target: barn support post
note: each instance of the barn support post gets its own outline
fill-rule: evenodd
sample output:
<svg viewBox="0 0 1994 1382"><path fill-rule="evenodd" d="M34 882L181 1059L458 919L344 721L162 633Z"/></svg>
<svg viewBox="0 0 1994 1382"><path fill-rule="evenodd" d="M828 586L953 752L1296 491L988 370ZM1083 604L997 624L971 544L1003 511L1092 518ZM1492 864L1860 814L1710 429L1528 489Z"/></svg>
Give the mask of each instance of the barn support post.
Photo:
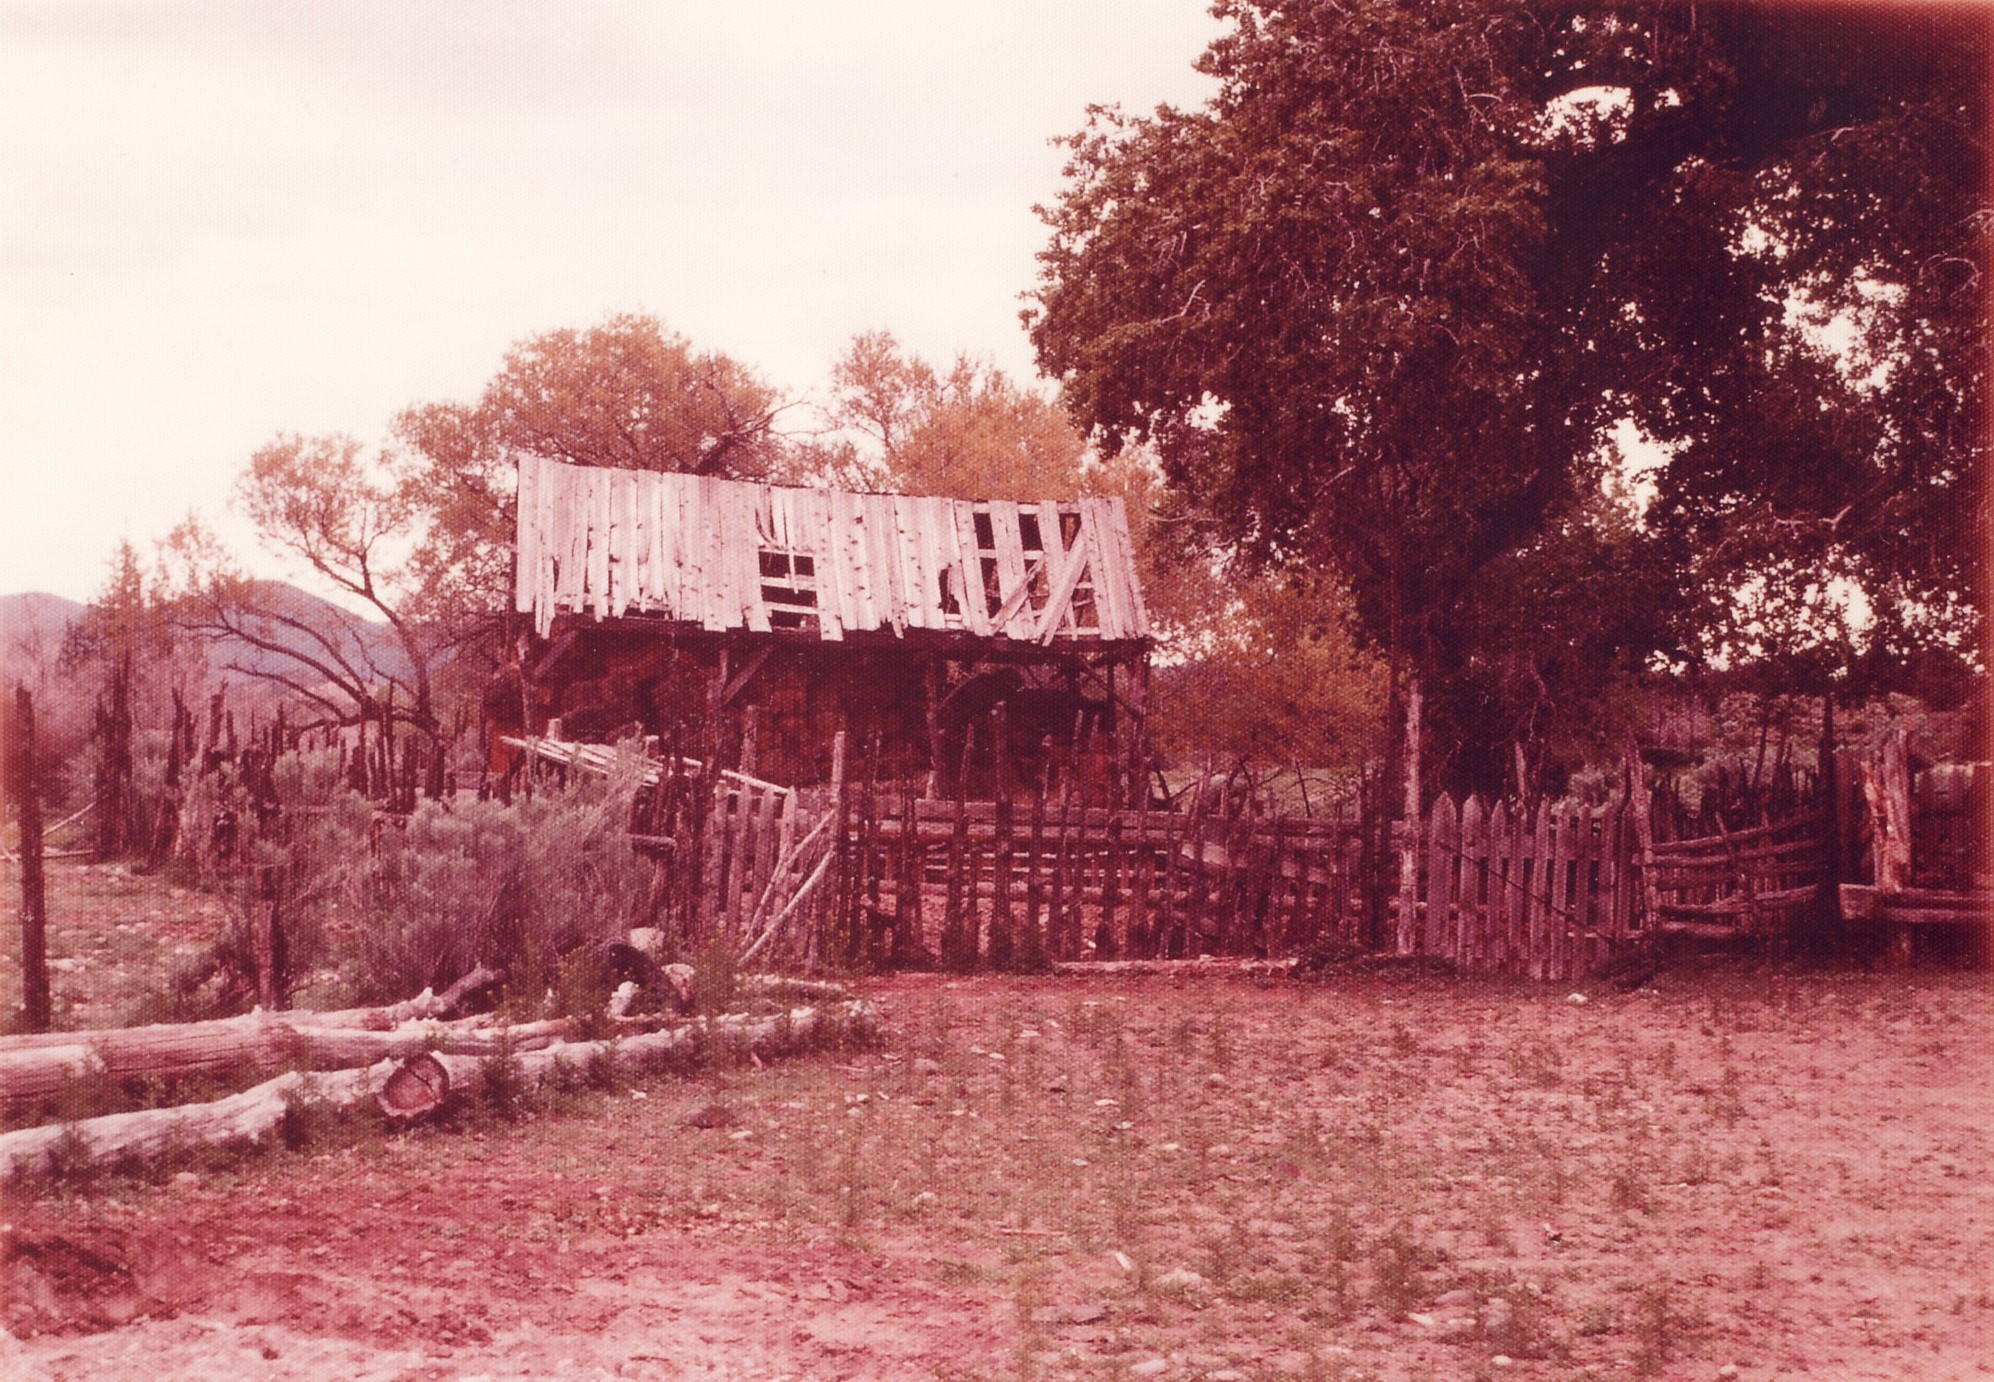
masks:
<svg viewBox="0 0 1994 1382"><path fill-rule="evenodd" d="M922 796L929 800L940 799L945 785L945 768L946 750L941 711L944 688L944 675L941 655L933 654L924 659L925 725L929 743L929 767Z"/></svg>
<svg viewBox="0 0 1994 1382"><path fill-rule="evenodd" d="M8 780L15 802L19 830L22 950L23 1028L29 1032L48 1032L53 1018L46 950L47 915L43 866L43 828L40 809L33 697L24 684L15 690L13 720L8 745Z"/></svg>
<svg viewBox="0 0 1994 1382"><path fill-rule="evenodd" d="M1078 959L1078 899L1071 896L1072 818L1082 747L1084 715L1076 715L1067 768L1060 785L1060 796L1046 912L1046 939L1048 956L1056 961ZM1049 767L1052 760L1049 753L1047 759Z"/></svg>
<svg viewBox="0 0 1994 1382"><path fill-rule="evenodd" d="M972 972L978 965L978 924L976 912L976 857L968 843L967 782L975 735L971 725L965 735L961 766L953 792L953 813L947 866L946 897L941 957L943 968L953 972Z"/></svg>
<svg viewBox="0 0 1994 1382"><path fill-rule="evenodd" d="M876 919L882 915L880 877L884 867L883 851L879 848L878 805L880 763L882 744L879 731L875 729L868 739L866 772L860 803L858 866L854 884L854 901L848 962L855 966L875 964L877 955Z"/></svg>
<svg viewBox="0 0 1994 1382"><path fill-rule="evenodd" d="M1045 893L1043 875L1046 844L1046 802L1048 783L1043 773L1033 786L1032 810L1026 867L1025 908L1019 931L1016 951L1018 967L1025 972L1040 972L1048 966L1043 926ZM1051 761L1050 736L1041 740L1041 765L1044 769Z"/></svg>
<svg viewBox="0 0 1994 1382"><path fill-rule="evenodd" d="M919 840L917 794L911 777L901 782L899 836L895 853L895 889L893 931L888 957L889 964L896 969L927 967L933 962L926 945L921 900L921 882L925 870L923 846Z"/></svg>

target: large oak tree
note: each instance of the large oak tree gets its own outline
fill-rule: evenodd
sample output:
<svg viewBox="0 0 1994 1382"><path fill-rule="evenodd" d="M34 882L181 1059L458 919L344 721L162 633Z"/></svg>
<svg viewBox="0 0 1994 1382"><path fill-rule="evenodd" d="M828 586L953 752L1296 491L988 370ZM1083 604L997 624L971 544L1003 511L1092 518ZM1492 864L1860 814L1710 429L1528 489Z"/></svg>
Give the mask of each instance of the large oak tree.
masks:
<svg viewBox="0 0 1994 1382"><path fill-rule="evenodd" d="M1220 0L1229 31L1200 60L1219 92L1204 108L1135 118L1100 109L1075 137L1028 321L1040 359L1084 424L1155 444L1175 485L1204 504L1238 541L1274 560L1329 567L1351 584L1364 634L1434 692L1444 732L1491 750L1455 763L1462 785L1493 786L1508 744L1593 714L1602 652L1635 669L1664 653L1681 662L1810 652L1821 678L1883 685L1935 660L1963 667L1978 625L1976 541L1987 513L1975 490L1983 371L1985 21L1974 10L1706 7ZM1646 510L1601 508L1616 429L1631 421L1669 455ZM1822 610L1859 588L1874 618L1824 640ZM1781 600L1815 616L1777 622Z"/></svg>

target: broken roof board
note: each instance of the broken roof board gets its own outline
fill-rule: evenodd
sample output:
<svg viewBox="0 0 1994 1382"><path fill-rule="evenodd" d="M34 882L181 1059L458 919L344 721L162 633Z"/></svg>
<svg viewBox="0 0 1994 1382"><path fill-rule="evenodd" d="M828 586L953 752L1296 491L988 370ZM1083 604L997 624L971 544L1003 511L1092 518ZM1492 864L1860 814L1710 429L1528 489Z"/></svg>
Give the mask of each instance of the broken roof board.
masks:
<svg viewBox="0 0 1994 1382"><path fill-rule="evenodd" d="M834 641L849 631L955 630L1040 643L1143 640L1149 633L1123 500L1117 497L1056 502L975 501L788 487L679 473L618 470L527 458L520 461L517 606L545 637L557 613L586 613L596 618L642 615L692 622L712 631L803 627Z"/></svg>

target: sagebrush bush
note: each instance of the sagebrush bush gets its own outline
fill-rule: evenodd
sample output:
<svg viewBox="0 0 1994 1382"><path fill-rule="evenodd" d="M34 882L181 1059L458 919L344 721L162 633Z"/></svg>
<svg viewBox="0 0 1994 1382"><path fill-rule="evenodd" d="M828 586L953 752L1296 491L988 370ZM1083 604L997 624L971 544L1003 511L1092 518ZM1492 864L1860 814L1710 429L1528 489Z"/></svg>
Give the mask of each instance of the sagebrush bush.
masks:
<svg viewBox="0 0 1994 1382"><path fill-rule="evenodd" d="M170 984L174 1017L245 1006L253 996L254 927L265 869L276 886L289 975L295 979L324 964L339 971L354 1002L388 1002L446 986L482 962L510 970L521 1009L538 1006L544 994L601 982L562 984L560 957L591 942L623 938L632 927L652 923L652 866L629 846L628 823L643 764L635 753L620 756L608 778L542 778L508 804L465 797L421 800L407 819L389 818L348 786L336 749L281 754L271 771L278 809L261 821L248 812L237 825L238 854L221 890L231 903L229 922L208 953Z"/></svg>
<svg viewBox="0 0 1994 1382"><path fill-rule="evenodd" d="M380 829L365 880L365 909L356 952L358 983L368 997L404 996L425 986L442 987L481 962L549 976L557 973L556 957L588 942L617 938L650 921L652 889L649 863L633 851L627 837L629 810L641 767L635 758L620 761L608 780L579 778L564 783L544 782L507 805L494 800L424 800L401 827Z"/></svg>

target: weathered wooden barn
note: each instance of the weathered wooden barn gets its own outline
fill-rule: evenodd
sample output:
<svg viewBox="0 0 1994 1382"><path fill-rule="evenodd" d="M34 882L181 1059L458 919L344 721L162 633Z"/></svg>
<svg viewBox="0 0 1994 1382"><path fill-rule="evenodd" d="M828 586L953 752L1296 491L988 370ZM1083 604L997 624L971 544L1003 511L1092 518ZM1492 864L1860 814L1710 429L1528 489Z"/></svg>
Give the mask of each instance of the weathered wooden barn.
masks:
<svg viewBox="0 0 1994 1382"><path fill-rule="evenodd" d="M525 459L520 468L516 598L535 635L522 664L526 732L604 743L637 730L694 754L716 750L743 770L788 786L827 781L836 732L877 751L886 772L948 789L989 797L1001 781L1030 782L1074 764L1106 792L1127 797L1139 781L1151 638L1124 506L1119 498L978 501L779 486L680 473L637 472Z"/></svg>

